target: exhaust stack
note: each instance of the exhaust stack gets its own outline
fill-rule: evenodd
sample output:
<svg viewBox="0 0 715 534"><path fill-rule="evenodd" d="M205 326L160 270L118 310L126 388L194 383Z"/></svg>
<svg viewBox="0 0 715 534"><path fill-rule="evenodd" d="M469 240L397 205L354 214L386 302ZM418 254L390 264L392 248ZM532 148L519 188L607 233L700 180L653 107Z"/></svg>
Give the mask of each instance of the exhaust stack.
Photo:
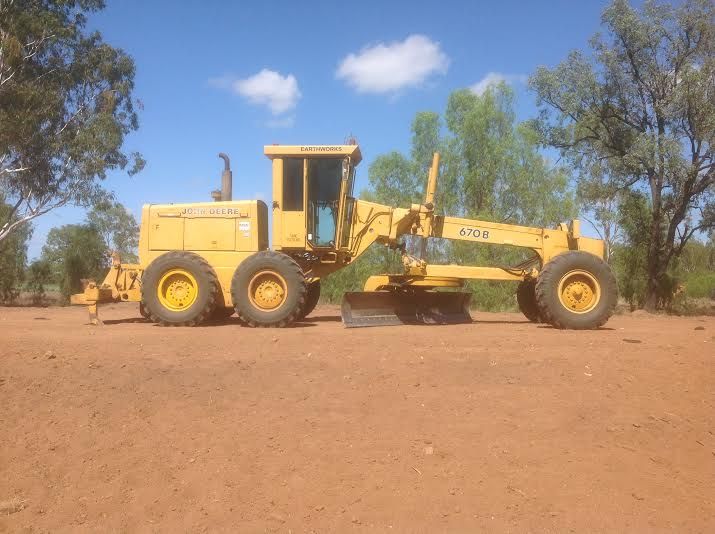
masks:
<svg viewBox="0 0 715 534"><path fill-rule="evenodd" d="M228 156L224 153L219 153L217 156L224 160L224 169L222 173L220 196L218 200L216 197L220 195L213 195L215 200L228 201L232 201L232 172L230 168L230 161Z"/></svg>

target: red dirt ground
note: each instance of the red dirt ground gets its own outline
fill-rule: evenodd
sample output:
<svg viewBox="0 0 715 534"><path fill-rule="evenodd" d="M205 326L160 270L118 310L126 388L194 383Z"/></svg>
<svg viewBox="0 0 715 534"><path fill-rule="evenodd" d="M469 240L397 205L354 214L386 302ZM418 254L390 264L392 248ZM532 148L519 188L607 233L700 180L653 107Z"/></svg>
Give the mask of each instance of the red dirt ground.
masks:
<svg viewBox="0 0 715 534"><path fill-rule="evenodd" d="M517 314L476 314L474 325L344 329L335 307L319 307L305 323L287 330L252 330L233 323L195 328L161 328L139 320L135 304L104 307L105 327L90 327L84 309L0 308L0 532L346 532L527 532L645 531L714 532L715 523L715 318L615 317L600 331L560 331L526 322Z"/></svg>

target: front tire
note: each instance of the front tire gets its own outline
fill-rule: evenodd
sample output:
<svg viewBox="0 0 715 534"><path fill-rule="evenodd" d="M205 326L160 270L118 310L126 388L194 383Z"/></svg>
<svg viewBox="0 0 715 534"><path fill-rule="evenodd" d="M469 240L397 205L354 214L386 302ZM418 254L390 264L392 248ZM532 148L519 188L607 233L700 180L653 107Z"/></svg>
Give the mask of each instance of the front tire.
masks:
<svg viewBox="0 0 715 534"><path fill-rule="evenodd" d="M182 251L171 251L156 258L148 267L142 276L142 306L149 319L164 326L195 326L210 318L216 306L217 295L220 290L218 280L213 270L206 260L194 253Z"/></svg>
<svg viewBox="0 0 715 534"><path fill-rule="evenodd" d="M595 255L581 251L569 251L555 257L544 266L536 282L536 299L541 318L556 328L565 329L595 329L606 323L614 311L618 296L617 286L615 276L607 263Z"/></svg>
<svg viewBox="0 0 715 534"><path fill-rule="evenodd" d="M537 323L540 322L539 310L536 299L536 279L528 279L520 282L517 288L516 295L518 306L520 310L529 321Z"/></svg>
<svg viewBox="0 0 715 534"><path fill-rule="evenodd" d="M285 327L297 320L301 312L305 307L307 290L305 278L299 265L287 255L273 251L262 251L254 254L242 262L237 268L232 280L231 293L240 320L250 327Z"/></svg>

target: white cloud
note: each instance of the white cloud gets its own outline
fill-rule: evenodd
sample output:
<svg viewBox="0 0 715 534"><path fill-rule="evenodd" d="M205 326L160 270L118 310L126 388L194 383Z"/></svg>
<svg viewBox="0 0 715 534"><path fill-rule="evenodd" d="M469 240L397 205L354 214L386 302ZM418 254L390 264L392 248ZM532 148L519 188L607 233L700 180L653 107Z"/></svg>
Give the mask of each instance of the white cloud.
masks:
<svg viewBox="0 0 715 534"><path fill-rule="evenodd" d="M228 76L210 79L208 83L213 87L230 90L247 99L250 103L267 106L273 115L279 115L293 109L302 95L301 95L296 78L291 74L284 76L277 72L267 69L262 69L259 73L244 79L238 79Z"/></svg>
<svg viewBox="0 0 715 534"><path fill-rule="evenodd" d="M403 41L385 44L381 43L366 47L356 54L351 53L342 60L336 72L336 77L343 80L359 92L364 93L390 93L404 88L421 84L432 74L445 74L449 65L449 58L441 49L440 44L423 35L411 35Z"/></svg>
<svg viewBox="0 0 715 534"><path fill-rule="evenodd" d="M489 87L496 85L503 81L509 84L514 83L525 83L527 80L527 76L522 74L507 74L496 72L489 72L479 81L469 88L472 92L478 95L482 95Z"/></svg>

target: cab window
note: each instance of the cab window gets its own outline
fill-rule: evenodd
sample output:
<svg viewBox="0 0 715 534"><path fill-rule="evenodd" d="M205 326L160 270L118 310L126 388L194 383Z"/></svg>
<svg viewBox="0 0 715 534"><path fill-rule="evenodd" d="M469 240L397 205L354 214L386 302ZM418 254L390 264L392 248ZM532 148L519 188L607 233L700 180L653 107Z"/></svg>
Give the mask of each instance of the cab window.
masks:
<svg viewBox="0 0 715 534"><path fill-rule="evenodd" d="M301 158L284 158L283 163L283 211L303 211L304 169L304 160Z"/></svg>
<svg viewBox="0 0 715 534"><path fill-rule="evenodd" d="M316 247L335 247L337 220L343 164L343 159L328 158L308 159L308 225L309 239Z"/></svg>

